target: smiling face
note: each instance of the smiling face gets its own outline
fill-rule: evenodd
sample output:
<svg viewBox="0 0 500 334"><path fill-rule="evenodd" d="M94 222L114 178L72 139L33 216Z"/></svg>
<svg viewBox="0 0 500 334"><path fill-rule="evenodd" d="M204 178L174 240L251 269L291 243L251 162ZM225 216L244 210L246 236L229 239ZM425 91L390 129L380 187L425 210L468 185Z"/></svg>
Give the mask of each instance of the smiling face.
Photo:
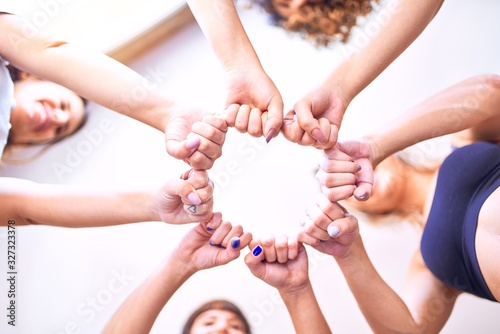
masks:
<svg viewBox="0 0 500 334"><path fill-rule="evenodd" d="M12 111L10 121L12 126L9 135L9 141L13 144L35 144L46 143L59 140L75 132L82 124L84 117L84 104L82 99L77 95L64 87L51 82L37 79L23 79L15 82L14 91L16 106Z"/></svg>
<svg viewBox="0 0 500 334"><path fill-rule="evenodd" d="M226 334L246 334L246 325L238 315L230 311L215 309L202 312L194 321L189 334L213 334L217 333Z"/></svg>

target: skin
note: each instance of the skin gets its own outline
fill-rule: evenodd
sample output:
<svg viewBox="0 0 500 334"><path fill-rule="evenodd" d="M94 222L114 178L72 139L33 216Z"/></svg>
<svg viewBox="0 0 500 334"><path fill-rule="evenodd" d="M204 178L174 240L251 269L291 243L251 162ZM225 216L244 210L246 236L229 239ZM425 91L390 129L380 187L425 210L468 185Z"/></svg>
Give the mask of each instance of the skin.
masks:
<svg viewBox="0 0 500 334"><path fill-rule="evenodd" d="M64 87L78 95L114 111L132 118L165 133L166 148L168 153L174 157L185 161L197 169L209 169L221 154L227 126L224 120L201 110L179 105L170 99L162 92L158 91L159 85L148 80L124 65L103 54L82 48L50 36L34 33L40 31L24 18L9 14L0 14L0 53L5 60L22 71ZM20 138L21 142L31 142L34 138ZM41 98L56 98L51 95ZM137 98L137 92L142 93ZM49 138L48 134L42 140Z"/></svg>
<svg viewBox="0 0 500 334"><path fill-rule="evenodd" d="M40 184L25 180L10 178L0 178L0 200L2 207L0 214L0 223L5 226L9 220L14 220L16 225L46 225L66 227L98 227L150 221L161 221L172 224L183 224L211 219L213 204L213 184L209 181L207 171L187 171L181 178L168 180L158 189L116 190L98 189L72 185L52 185Z"/></svg>
<svg viewBox="0 0 500 334"><path fill-rule="evenodd" d="M283 18L287 18L294 14L298 13L302 7L306 5L324 3L324 0L272 0L271 3L273 7L279 15Z"/></svg>
<svg viewBox="0 0 500 334"><path fill-rule="evenodd" d="M319 172L324 187L328 188L328 182L335 178L335 172L327 172L337 162L333 158L352 156L352 163L363 164L367 169L357 172L356 178L365 178L352 192L365 201L355 204L359 209L377 213L405 208L415 208L421 212L425 223L432 203L437 172L420 172L407 166L402 167L400 162L390 157L396 152L420 141L452 133L453 143L463 145L478 141L487 141L500 144L500 115L498 107L500 100L500 77L493 75L481 75L464 80L436 94L397 118L363 140L340 143L337 148L340 152L330 151L325 154L332 159L332 164L323 164L326 168ZM462 292L448 286L436 279L424 263L420 250L416 251L410 264L404 292L400 295L384 282L371 262L363 244L356 218L348 214L339 219L337 212L342 208L335 202L321 202L322 209L310 212L310 219L299 239L325 253L332 255L341 269L366 319L375 333L438 333L447 322L457 298ZM498 204L500 197L499 187L484 202L479 214L475 241L478 263L486 283L495 298L500 301L500 271L497 264L500 248L498 241L500 234L500 211ZM376 167L376 172L387 171L393 177L386 182L372 184L366 180L374 179L371 170ZM383 209L377 207L386 195L389 201ZM330 194L339 194L332 185ZM333 226L337 232L334 236L331 232Z"/></svg>
<svg viewBox="0 0 500 334"><path fill-rule="evenodd" d="M191 329L190 334L205 334L217 332L231 334L245 334L245 326L243 322L239 317L239 316L230 311L222 310L212 309L201 314L196 318Z"/></svg>
<svg viewBox="0 0 500 334"><path fill-rule="evenodd" d="M68 136L75 132L82 125L84 114L84 104L81 98L67 88L54 83L30 77L19 80L15 83L14 90L16 104L14 108L11 112L10 122L12 126L9 136L11 144L34 144L45 143L58 140Z"/></svg>

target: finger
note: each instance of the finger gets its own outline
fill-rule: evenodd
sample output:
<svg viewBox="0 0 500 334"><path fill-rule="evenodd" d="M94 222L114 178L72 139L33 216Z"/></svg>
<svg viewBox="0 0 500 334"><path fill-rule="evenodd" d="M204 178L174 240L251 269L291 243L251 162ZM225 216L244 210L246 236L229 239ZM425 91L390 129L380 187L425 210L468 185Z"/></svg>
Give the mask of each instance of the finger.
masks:
<svg viewBox="0 0 500 334"><path fill-rule="evenodd" d="M282 236L277 236L275 240L275 250L276 258L279 263L286 263L288 260L288 238L284 235L280 235Z"/></svg>
<svg viewBox="0 0 500 334"><path fill-rule="evenodd" d="M294 237L289 237L287 241L288 251L288 260L293 260L297 258L298 254L299 247L299 243L296 236L292 236Z"/></svg>
<svg viewBox="0 0 500 334"><path fill-rule="evenodd" d="M247 132L248 125L250 113L250 106L246 105L241 105L236 116L235 124L234 126L239 132L243 133Z"/></svg>
<svg viewBox="0 0 500 334"><path fill-rule="evenodd" d="M168 154L175 158L180 160L185 159L192 155L197 148L201 141L200 137L192 136L188 135L186 140L179 141L175 139L165 139L166 150Z"/></svg>
<svg viewBox="0 0 500 334"><path fill-rule="evenodd" d="M212 233L219 227L222 221L222 214L219 212L214 212L209 220L204 223L203 223L207 232Z"/></svg>
<svg viewBox="0 0 500 334"><path fill-rule="evenodd" d="M202 170L192 169L190 172L186 181L191 184L191 185L197 189L205 187L209 184L209 179L208 174L206 170Z"/></svg>
<svg viewBox="0 0 500 334"><path fill-rule="evenodd" d="M302 231L298 233L297 238L298 242L309 245L314 247L315 246L319 245L322 241L322 240L315 238L311 236L304 231Z"/></svg>
<svg viewBox="0 0 500 334"><path fill-rule="evenodd" d="M322 196L320 196L317 201L316 205L323 214L324 216L323 218L330 221L336 220L344 217L346 212L345 208L336 202L332 202ZM327 224L322 224L318 221L322 228L326 228ZM324 219L321 222L325 223Z"/></svg>
<svg viewBox="0 0 500 334"><path fill-rule="evenodd" d="M245 263L252 273L258 277L256 274L260 271L263 266L263 262L265 258L262 245L258 244L253 247L252 247L250 252L246 255L244 259Z"/></svg>
<svg viewBox="0 0 500 334"><path fill-rule="evenodd" d="M227 221L222 220L219 225L218 227L213 233L210 239L210 245L215 246L221 246L226 247L227 243L224 245L222 245L223 242L228 233L231 231L232 227L231 223Z"/></svg>
<svg viewBox="0 0 500 334"><path fill-rule="evenodd" d="M243 228L239 225L233 225L231 228L220 243L223 247L228 247L229 245L234 246L230 242L232 238L237 237L239 238L243 233ZM236 248L240 245L238 244L237 246L236 244Z"/></svg>
<svg viewBox="0 0 500 334"><path fill-rule="evenodd" d="M349 213L346 212L343 217L332 222L328 227L328 232L331 237L336 239L336 241L342 244L343 239L351 238L353 234L359 234L359 226L357 218Z"/></svg>
<svg viewBox="0 0 500 334"><path fill-rule="evenodd" d="M262 112L260 109L256 108L252 108L250 112L249 119L248 128L247 130L249 134L255 137L259 137L262 136L263 132L262 123L262 117L261 119Z"/></svg>
<svg viewBox="0 0 500 334"><path fill-rule="evenodd" d="M357 187L354 193L355 198L361 201L367 200L371 195L373 187L374 177L373 168L371 164L366 160L362 160L364 161L360 161L360 168L356 175L356 185Z"/></svg>
<svg viewBox="0 0 500 334"><path fill-rule="evenodd" d="M336 127L332 127L332 125L328 119L323 117L318 119L319 126L321 133L324 137L324 141L320 142L315 139L315 143L312 145L318 148L325 149L332 147L336 144L337 136Z"/></svg>
<svg viewBox="0 0 500 334"><path fill-rule="evenodd" d="M200 221L205 221L210 219L213 213L212 214L213 208L213 199L211 199L200 205L188 204L184 204L183 209L184 207L184 211L188 214L190 220L194 222Z"/></svg>
<svg viewBox="0 0 500 334"><path fill-rule="evenodd" d="M298 122L301 128L317 141L322 144L326 141L326 139L323 134L319 123L314 117L312 113L312 106L307 102L298 102L294 107L295 112L297 115Z"/></svg>
<svg viewBox="0 0 500 334"><path fill-rule="evenodd" d="M281 97L273 99L268 107L267 114L267 120L263 123L264 127L264 132L266 140L269 143L271 139L278 135L281 129L283 120L283 102Z"/></svg>
<svg viewBox="0 0 500 334"><path fill-rule="evenodd" d="M277 260L277 256L275 248L275 238L274 236L270 236L262 239L262 244L264 255L266 262L270 262L271 263L276 261Z"/></svg>
<svg viewBox="0 0 500 334"><path fill-rule="evenodd" d="M225 117L224 119L229 127L233 127L235 126L236 118L240 105L238 104L231 104L226 110Z"/></svg>
<svg viewBox="0 0 500 334"><path fill-rule="evenodd" d="M297 117L294 111L292 110L285 115L283 122L282 132L285 138L290 141L294 143L299 143L305 131L302 129L297 121Z"/></svg>
<svg viewBox="0 0 500 334"><path fill-rule="evenodd" d="M316 177L322 186L324 186L328 188L332 188L346 185L350 185L355 186L356 182L356 176L354 173L346 172L338 172L326 173L321 169L316 173Z"/></svg>
<svg viewBox="0 0 500 334"><path fill-rule="evenodd" d="M317 205L311 205L306 210L307 215L310 219L304 224L303 229L305 232L315 238L322 240L328 240L329 236L326 229L328 225L331 221L321 210Z"/></svg>
<svg viewBox="0 0 500 334"><path fill-rule="evenodd" d="M343 186L339 186L332 188L324 187L326 186L321 186L321 191L328 201L332 202L336 202L340 201L345 200L353 196L356 189L356 185L345 185Z"/></svg>
<svg viewBox="0 0 500 334"><path fill-rule="evenodd" d="M220 114L218 115L207 115L203 117L202 121L207 124L213 127L222 132L226 133L228 130L228 125L224 118ZM221 144L223 143L218 143Z"/></svg>
<svg viewBox="0 0 500 334"><path fill-rule="evenodd" d="M192 126L191 131L196 134L203 138L201 140L205 139L219 146L223 144L225 140L226 132L218 129L218 128L208 123L204 122L195 122ZM225 124L226 124L224 120L218 119ZM212 116L215 120L217 118Z"/></svg>

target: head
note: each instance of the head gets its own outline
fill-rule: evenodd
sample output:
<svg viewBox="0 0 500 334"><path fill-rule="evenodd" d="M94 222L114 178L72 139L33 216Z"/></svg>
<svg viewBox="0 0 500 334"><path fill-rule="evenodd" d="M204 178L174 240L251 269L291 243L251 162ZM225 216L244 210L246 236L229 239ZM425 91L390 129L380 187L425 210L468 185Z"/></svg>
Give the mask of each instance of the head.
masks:
<svg viewBox="0 0 500 334"><path fill-rule="evenodd" d="M12 145L17 145L53 143L70 135L77 131L83 124L86 118L85 105L85 101L75 93L64 87L54 83L39 78L33 75L15 70L11 70L12 75L14 82L14 96L16 103L15 107L11 112L10 122L12 126L9 135L8 143Z"/></svg>
<svg viewBox="0 0 500 334"><path fill-rule="evenodd" d="M206 334L213 333L236 334L251 334L250 326L240 309L234 304L225 300L213 300L202 305L192 313L186 322L183 329L183 334Z"/></svg>
<svg viewBox="0 0 500 334"><path fill-rule="evenodd" d="M372 194L368 200L361 202L351 198L346 201L350 207L370 215L383 215L395 213L401 211L405 211L403 204L405 201L406 188L409 175L412 171L412 167L407 164L395 155L392 155L380 163L374 171L374 181L372 189Z"/></svg>
<svg viewBox="0 0 500 334"><path fill-rule="evenodd" d="M317 45L327 46L330 42L335 41L345 42L348 40L351 30L357 23L358 17L365 16L372 11L372 3L379 1L377 0L251 0L251 2L260 6L271 15L272 23L276 25L281 26L288 31L300 33L312 41Z"/></svg>

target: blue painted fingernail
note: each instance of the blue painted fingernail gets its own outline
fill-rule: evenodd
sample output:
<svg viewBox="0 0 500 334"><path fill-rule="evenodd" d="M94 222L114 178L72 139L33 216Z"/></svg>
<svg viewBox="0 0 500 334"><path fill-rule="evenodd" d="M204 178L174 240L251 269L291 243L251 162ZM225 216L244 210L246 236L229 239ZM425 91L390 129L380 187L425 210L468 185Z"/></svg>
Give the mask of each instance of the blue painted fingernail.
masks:
<svg viewBox="0 0 500 334"><path fill-rule="evenodd" d="M206 229L207 231L211 231L214 229L210 227L207 227Z"/></svg>
<svg viewBox="0 0 500 334"><path fill-rule="evenodd" d="M237 240L233 240L231 244L231 246L233 249L237 249L239 247L240 243L240 239L235 239Z"/></svg>
<svg viewBox="0 0 500 334"><path fill-rule="evenodd" d="M212 246L215 246L215 243L212 241L211 241L208 243Z"/></svg>
<svg viewBox="0 0 500 334"><path fill-rule="evenodd" d="M262 251L262 248L259 244L257 247L255 247L252 253L255 257L256 256L260 255Z"/></svg>

